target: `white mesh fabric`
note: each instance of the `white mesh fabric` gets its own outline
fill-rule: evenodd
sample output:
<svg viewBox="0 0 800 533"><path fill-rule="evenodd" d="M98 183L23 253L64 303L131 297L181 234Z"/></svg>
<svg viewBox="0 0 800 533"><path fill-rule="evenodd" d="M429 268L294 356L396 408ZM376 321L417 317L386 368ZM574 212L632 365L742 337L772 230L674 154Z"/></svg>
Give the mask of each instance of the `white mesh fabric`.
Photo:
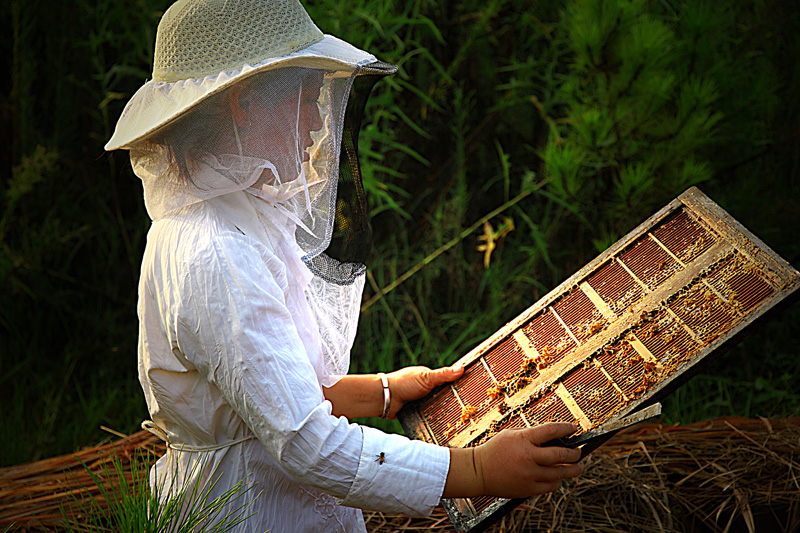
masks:
<svg viewBox="0 0 800 533"><path fill-rule="evenodd" d="M365 279L365 275L359 275L349 284L339 284L328 281L318 276L313 277L306 288L306 298L313 313L320 336L321 359L324 366L323 373L323 385L329 386L349 371L350 353L356 334Z"/></svg>
<svg viewBox="0 0 800 533"><path fill-rule="evenodd" d="M170 82L190 78L199 78L239 68L244 64L255 64L267 57L284 56L305 48L321 40L323 35L297 0L282 0L238 2L227 0L178 0L164 14L159 25L155 47L155 57L153 75L153 80Z"/></svg>
<svg viewBox="0 0 800 533"><path fill-rule="evenodd" d="M275 206L303 228L303 247L306 252L318 252L326 246L337 177L341 122L350 78L326 76L325 71L291 66L257 74L203 101L189 113L131 148L131 158L135 172L143 180L146 206L152 219L157 220L172 211L193 203L238 190L244 189ZM334 102L332 93L338 85L338 101Z"/></svg>
<svg viewBox="0 0 800 533"><path fill-rule="evenodd" d="M308 306L298 311L298 321L310 324L315 337L306 346L317 347L318 353L309 356L324 363L317 373L321 383L328 387L348 371L350 350L355 333L363 284L363 265L341 265L322 254L330 241L334 217L343 116L350 88L357 69L332 71L301 67L285 67L255 74L208 97L183 116L130 148L134 172L142 179L148 213L154 221L194 203L243 191L251 197L260 216L250 217L256 220L272 216L292 223L278 225L284 239L291 241L298 257L315 276L307 286L302 278Z"/></svg>
<svg viewBox="0 0 800 533"><path fill-rule="evenodd" d="M242 157L232 154L209 155L194 165L191 180L187 183L179 176L168 168L166 149L162 144L148 149L136 148L131 149L131 159L134 173L143 180L145 205L151 219L158 220L170 213L197 202L249 188L271 164L267 161L254 158Z"/></svg>

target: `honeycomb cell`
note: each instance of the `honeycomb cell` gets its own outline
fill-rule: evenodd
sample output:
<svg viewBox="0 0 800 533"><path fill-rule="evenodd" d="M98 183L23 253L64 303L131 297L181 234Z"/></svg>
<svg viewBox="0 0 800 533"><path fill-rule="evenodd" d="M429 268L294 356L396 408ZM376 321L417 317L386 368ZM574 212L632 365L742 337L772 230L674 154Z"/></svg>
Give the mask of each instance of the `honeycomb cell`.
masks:
<svg viewBox="0 0 800 533"><path fill-rule="evenodd" d="M667 247L670 251L686 264L691 263L717 242L717 237L712 233L704 228L682 209L673 216L652 231L654 237Z"/></svg>
<svg viewBox="0 0 800 533"><path fill-rule="evenodd" d="M634 274L640 280L652 291L682 269L681 265L650 237L646 236L620 255L620 259Z"/></svg>
<svg viewBox="0 0 800 533"><path fill-rule="evenodd" d="M555 315L549 308L548 311L529 322L522 330L531 341L538 353L537 367L541 370L551 366L562 359L577 346L575 342Z"/></svg>
<svg viewBox="0 0 800 533"><path fill-rule="evenodd" d="M641 300L644 295L644 290L625 270L622 266L615 261L610 261L587 279L588 283L618 316L634 304Z"/></svg>
<svg viewBox="0 0 800 533"><path fill-rule="evenodd" d="M578 406L594 426L610 418L619 411L625 404L625 399L616 389L606 375L602 372L598 366L590 365L586 365L577 368L564 378L563 384Z"/></svg>
<svg viewBox="0 0 800 533"><path fill-rule="evenodd" d="M579 289L575 289L560 299L553 305L554 309L577 339L582 343L601 332L608 325L607 321L585 293Z"/></svg>

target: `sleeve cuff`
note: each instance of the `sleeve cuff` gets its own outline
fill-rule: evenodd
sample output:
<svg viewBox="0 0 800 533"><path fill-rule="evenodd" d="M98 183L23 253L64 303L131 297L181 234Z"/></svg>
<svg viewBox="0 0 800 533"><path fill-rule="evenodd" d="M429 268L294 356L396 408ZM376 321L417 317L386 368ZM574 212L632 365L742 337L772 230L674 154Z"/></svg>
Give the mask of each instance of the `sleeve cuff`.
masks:
<svg viewBox="0 0 800 533"><path fill-rule="evenodd" d="M401 435L386 434L374 428L362 426L363 444L356 476L346 497L341 501L342 505L404 514L408 516L428 516L441 499L449 468L450 455L449 449L420 441L413 441Z"/></svg>

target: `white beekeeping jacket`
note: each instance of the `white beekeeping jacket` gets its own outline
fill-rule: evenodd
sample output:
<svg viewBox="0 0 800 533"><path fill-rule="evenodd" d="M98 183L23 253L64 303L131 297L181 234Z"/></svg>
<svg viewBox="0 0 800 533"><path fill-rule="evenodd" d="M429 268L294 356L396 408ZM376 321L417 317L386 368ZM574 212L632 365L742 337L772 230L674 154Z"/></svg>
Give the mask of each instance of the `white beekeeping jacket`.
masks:
<svg viewBox="0 0 800 533"><path fill-rule="evenodd" d="M211 494L213 498L248 475L256 489L245 493L245 501L254 500L249 512L255 513L236 532L285 531L365 531L359 507L415 515L428 514L440 499L449 466L449 452L444 448L363 427L331 415L331 405L324 398L312 353L307 349L307 323L297 320L306 306L294 268L299 262L299 252L291 241L284 238L281 225L290 226L289 218L275 217L265 226L266 242L250 237L245 219L238 224L222 214L235 207L246 213L251 202L244 193L235 193L193 205L155 222L148 236L140 286L140 378L153 422L165 430L171 446L151 472L151 484L168 487L202 482L213 472L221 477ZM382 451L386 459L382 464L375 459Z"/></svg>
<svg viewBox="0 0 800 533"><path fill-rule="evenodd" d="M342 124L351 84L359 66L349 69L327 70L294 66L261 72L214 94L184 116L129 148L135 173L143 180L146 207L153 220L142 265L138 310L140 322L139 373L154 428L169 441L169 448L151 472L151 483L164 487L185 486L219 475L210 497L218 496L245 477L256 486L244 496L254 514L236 531L364 531L360 507L416 515L430 513L442 494L449 465L449 450L353 424L333 416L322 390L347 372L364 279L364 266L325 255L334 231ZM215 80L187 80L150 88L146 99L180 99L181 92ZM382 452L386 461L375 461Z"/></svg>

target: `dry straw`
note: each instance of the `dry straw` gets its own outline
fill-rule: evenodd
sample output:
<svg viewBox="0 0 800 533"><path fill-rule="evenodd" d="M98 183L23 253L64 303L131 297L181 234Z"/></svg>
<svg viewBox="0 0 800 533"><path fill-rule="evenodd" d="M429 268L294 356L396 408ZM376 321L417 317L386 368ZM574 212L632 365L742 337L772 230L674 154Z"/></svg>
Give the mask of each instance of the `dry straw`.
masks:
<svg viewBox="0 0 800 533"><path fill-rule="evenodd" d="M0 469L0 532L13 525L9 531L16 531L14 527L20 527L19 531L50 531L63 522L62 506L70 516L84 507L89 498L95 498L103 505L100 488L93 481L89 471L107 479L109 472L116 474L112 462L119 461L125 472L126 479L130 485L134 479L130 467L134 457L156 457L163 452L163 447L157 444L162 442L145 430L129 436L125 436L113 442L82 450L73 454L68 454L39 461Z"/></svg>
<svg viewBox="0 0 800 533"><path fill-rule="evenodd" d="M509 514L489 531L498 533L533 531L649 532L716 531L799 531L800 524L800 418L775 420L738 418L734 417L680 426L644 424L621 433L587 458L587 472L577 480L565 483L558 492L532 499ZM126 466L137 452L162 450L159 442L147 432L140 432L112 443L33 463L0 469L0 531L15 522L24 531L52 530L61 519L60 505L72 506L75 487L84 486L95 495L99 493L81 463L98 473L116 454ZM364 513L368 531L375 533L430 531L452 532L452 526L440 507L430 518L412 518L368 511Z"/></svg>

